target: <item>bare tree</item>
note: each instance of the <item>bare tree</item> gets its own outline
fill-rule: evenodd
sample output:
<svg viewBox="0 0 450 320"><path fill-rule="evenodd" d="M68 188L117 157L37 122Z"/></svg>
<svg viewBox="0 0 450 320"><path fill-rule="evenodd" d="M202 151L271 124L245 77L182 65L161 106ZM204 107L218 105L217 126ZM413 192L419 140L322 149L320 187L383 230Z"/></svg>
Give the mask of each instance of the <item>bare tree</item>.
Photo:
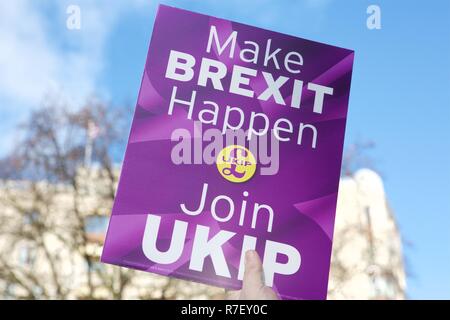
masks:
<svg viewBox="0 0 450 320"><path fill-rule="evenodd" d="M355 178L359 169L375 167L372 160L366 153L376 145L372 141L362 143L358 142L349 145L344 153L341 175L343 176L342 184L339 189L339 196L334 234L330 276L329 297L355 298L364 294L372 299L389 299L405 297L403 256L399 231L394 215L385 196L374 198L375 194L366 194L362 196L359 183ZM364 292L356 293L351 290L345 290L351 285L355 286L358 281L362 282L366 281L366 291L369 286L372 292ZM372 219L383 222L383 229L373 227ZM373 199L376 199L376 209L372 211ZM353 183L345 187L345 181L353 181ZM355 278L361 279L352 283ZM371 199L369 203L367 197Z"/></svg>
<svg viewBox="0 0 450 320"><path fill-rule="evenodd" d="M109 217L115 194L120 163L126 141L132 111L125 107L114 107L92 98L83 108L74 111L51 101L44 107L32 113L28 121L21 126L16 141L17 148L8 156L0 161L0 298L46 299L77 299L111 298L118 299L133 297L149 299L200 298L223 298L223 290L195 283L182 281L99 263L99 257L104 238L104 230L91 229L92 221L101 220ZM341 254L353 250L352 243L357 236L370 242L364 260L370 260L374 253L373 248L384 246L371 231L370 224L354 221L337 231L334 241L332 263L332 277L336 281L331 293L346 285L354 274L362 271L352 269ZM358 167L367 166L367 160L361 153L374 144L353 144L344 155L343 172L344 176L352 176ZM366 271L374 272L374 281L379 277L390 278L399 291L400 285L388 265ZM398 250L394 250L393 257L398 257Z"/></svg>
<svg viewBox="0 0 450 320"><path fill-rule="evenodd" d="M21 126L16 151L1 161L0 204L0 294L6 297L33 299L98 298L112 298L119 299L127 297L127 290L135 292L130 296L152 298L175 298L180 296L168 290L179 282L123 268L107 266L98 262L104 235L102 231L90 230L90 222L97 219L108 217L113 203L119 171L117 166L125 146L131 115L130 109L123 107L114 107L92 99L81 109L73 111L65 107L51 103L47 106L32 113L28 121ZM186 296L210 294L211 288L204 286L184 285L192 289ZM144 288L139 287L138 282L146 284Z"/></svg>
<svg viewBox="0 0 450 320"><path fill-rule="evenodd" d="M344 151L341 170L341 176L352 176L357 169L362 168L373 168L374 165L372 160L367 154L367 152L375 147L375 143L372 141L367 141L363 142L355 142L346 147Z"/></svg>

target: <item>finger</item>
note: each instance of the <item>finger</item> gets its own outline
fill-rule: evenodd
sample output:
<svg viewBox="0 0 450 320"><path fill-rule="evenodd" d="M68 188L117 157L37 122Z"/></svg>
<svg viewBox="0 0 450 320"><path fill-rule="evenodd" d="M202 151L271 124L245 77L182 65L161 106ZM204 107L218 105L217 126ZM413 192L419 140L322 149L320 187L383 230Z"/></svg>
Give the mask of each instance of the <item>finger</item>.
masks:
<svg viewBox="0 0 450 320"><path fill-rule="evenodd" d="M263 277L263 269L261 261L257 252L253 250L248 250L245 255L245 270L243 280L243 290L248 290L248 289L252 290L260 288L264 286Z"/></svg>

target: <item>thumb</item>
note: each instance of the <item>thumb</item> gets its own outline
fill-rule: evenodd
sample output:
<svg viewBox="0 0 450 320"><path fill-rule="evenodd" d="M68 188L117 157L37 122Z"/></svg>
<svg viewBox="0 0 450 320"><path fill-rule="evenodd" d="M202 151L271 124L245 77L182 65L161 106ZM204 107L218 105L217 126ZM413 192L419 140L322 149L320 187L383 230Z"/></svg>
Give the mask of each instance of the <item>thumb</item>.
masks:
<svg viewBox="0 0 450 320"><path fill-rule="evenodd" d="M261 261L257 252L253 250L248 250L245 255L245 268L243 280L243 290L253 290L261 288L265 286L263 279L263 269Z"/></svg>

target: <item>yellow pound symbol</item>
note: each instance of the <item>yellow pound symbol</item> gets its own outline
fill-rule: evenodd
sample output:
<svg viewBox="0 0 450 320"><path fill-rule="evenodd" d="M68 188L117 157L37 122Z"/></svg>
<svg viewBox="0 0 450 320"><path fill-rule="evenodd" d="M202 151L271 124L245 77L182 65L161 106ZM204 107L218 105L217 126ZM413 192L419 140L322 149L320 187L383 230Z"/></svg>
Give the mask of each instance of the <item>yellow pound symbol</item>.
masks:
<svg viewBox="0 0 450 320"><path fill-rule="evenodd" d="M229 181L236 183L241 183L249 180L254 174L256 170L256 162L255 158L251 152L244 147L236 145L232 145L224 148L219 154L216 161L217 167L219 172L223 177Z"/></svg>

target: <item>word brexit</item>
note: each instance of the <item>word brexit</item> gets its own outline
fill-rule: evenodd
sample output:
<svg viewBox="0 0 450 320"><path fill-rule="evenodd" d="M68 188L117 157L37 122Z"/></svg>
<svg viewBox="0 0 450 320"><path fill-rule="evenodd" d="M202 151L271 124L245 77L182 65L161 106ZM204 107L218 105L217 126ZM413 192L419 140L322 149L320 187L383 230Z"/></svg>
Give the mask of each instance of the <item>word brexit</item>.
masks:
<svg viewBox="0 0 450 320"><path fill-rule="evenodd" d="M282 86L290 86L291 96L290 107L300 109L304 81L298 79L290 78L281 75L276 78L270 72L260 71L267 88L255 98L266 101L272 98L278 105L287 105L280 91ZM193 55L175 50L171 50L169 56L165 77L182 82L189 82L195 78L194 66L198 63ZM227 65L220 61L203 57L200 63L200 68L197 79L197 85L204 87L210 82L215 90L225 91L223 82L229 71ZM258 70L238 65L233 65L231 71L231 80L227 92L251 98L255 97L252 81L258 74ZM237 39L237 31L233 32L224 43L220 44L215 26L211 26L206 52L210 53L212 49L212 43L215 39L215 50L220 55L229 47L229 58L233 58ZM307 85L307 89L315 93L313 109L314 113L322 114L325 95L333 95L334 88L310 82ZM258 64L259 45L251 41L243 41L248 47L240 51L239 57L243 62ZM293 74L300 74L300 69L291 65L303 66L303 58L301 54L295 51L290 51L284 57L284 66L287 71ZM282 51L279 47L271 52L271 39L268 38L263 63L266 68L271 60L275 69L280 70L280 65L277 55Z"/></svg>

